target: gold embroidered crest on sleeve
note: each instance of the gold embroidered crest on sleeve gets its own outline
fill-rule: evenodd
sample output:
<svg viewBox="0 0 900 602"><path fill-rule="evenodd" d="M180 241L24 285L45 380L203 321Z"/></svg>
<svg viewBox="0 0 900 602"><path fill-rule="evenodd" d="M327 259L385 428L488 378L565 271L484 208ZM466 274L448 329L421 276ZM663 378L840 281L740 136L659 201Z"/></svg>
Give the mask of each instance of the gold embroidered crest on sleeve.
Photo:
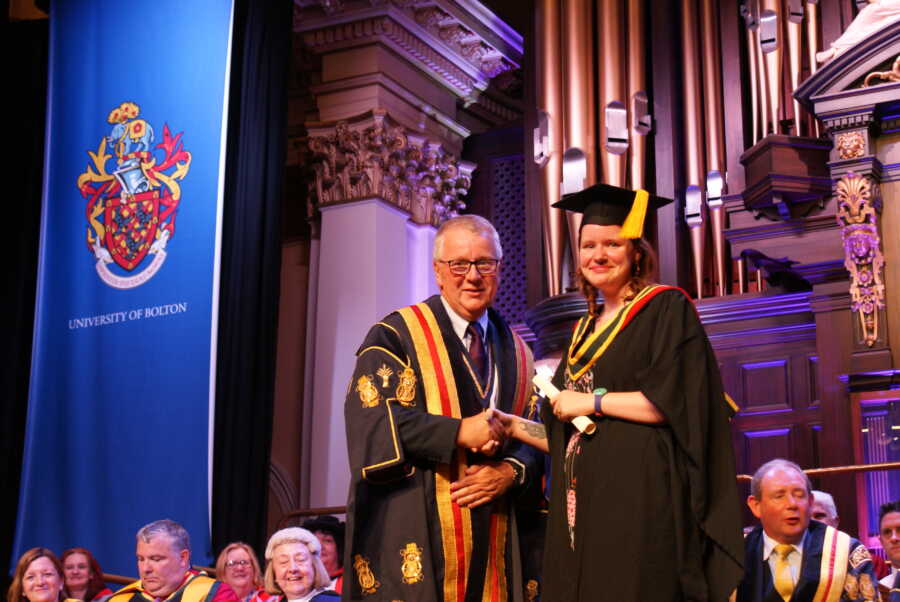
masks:
<svg viewBox="0 0 900 602"><path fill-rule="evenodd" d="M399 552L403 560L401 571L403 577L403 581L408 584L414 584L424 579L421 555L424 550L413 542L406 544L405 548Z"/></svg>
<svg viewBox="0 0 900 602"><path fill-rule="evenodd" d="M377 406L381 400L381 396L378 391L373 381L373 377L370 375L363 375L358 378L356 390L359 394L363 409Z"/></svg>
<svg viewBox="0 0 900 602"><path fill-rule="evenodd" d="M525 599L529 602L531 602L537 599L539 591L539 585L536 579L531 579L526 583L525 590Z"/></svg>
<svg viewBox="0 0 900 602"><path fill-rule="evenodd" d="M857 569L866 561L871 561L871 557L869 552L865 545L858 545L851 554L849 560L852 568Z"/></svg>
<svg viewBox="0 0 900 602"><path fill-rule="evenodd" d="M396 399L404 406L416 406L415 399L416 376L414 370L408 366L399 374L399 383L396 389L395 394Z"/></svg>
<svg viewBox="0 0 900 602"><path fill-rule="evenodd" d="M357 574L358 582L363 593L367 595L375 593L380 585L370 568L368 560L357 553L354 557L354 568Z"/></svg>
<svg viewBox="0 0 900 602"><path fill-rule="evenodd" d="M381 386L383 388L387 388L389 384L389 377L393 374L393 370L385 364L381 364L383 365L376 372L377 376L381 377L382 381Z"/></svg>

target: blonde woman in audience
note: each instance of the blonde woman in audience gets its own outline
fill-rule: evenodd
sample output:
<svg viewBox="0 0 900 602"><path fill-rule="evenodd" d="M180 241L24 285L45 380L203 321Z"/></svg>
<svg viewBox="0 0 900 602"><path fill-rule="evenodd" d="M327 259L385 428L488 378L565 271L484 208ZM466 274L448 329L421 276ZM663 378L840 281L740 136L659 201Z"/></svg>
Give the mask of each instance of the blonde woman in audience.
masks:
<svg viewBox="0 0 900 602"><path fill-rule="evenodd" d="M111 595L112 591L106 587L102 577L102 571L97 561L87 549L78 547L68 549L64 552L61 559L66 588L71 598L86 602L103 601Z"/></svg>
<svg viewBox="0 0 900 602"><path fill-rule="evenodd" d="M266 566L264 578L265 588L268 593L278 597L271 602L320 602L335 601L340 599L336 593L328 588L331 581L321 559L321 544L315 535L305 529L293 527L280 530L272 535L265 550Z"/></svg>
<svg viewBox="0 0 900 602"><path fill-rule="evenodd" d="M52 551L46 548L36 547L25 552L20 558L17 564L12 582L7 595L7 602L60 602L68 599L64 581L62 565Z"/></svg>
<svg viewBox="0 0 900 602"><path fill-rule="evenodd" d="M244 602L254 602L264 600L269 597L263 588L262 572L255 553L248 544L241 542L233 542L225 547L219 555L215 564L217 578L231 586L238 598Z"/></svg>

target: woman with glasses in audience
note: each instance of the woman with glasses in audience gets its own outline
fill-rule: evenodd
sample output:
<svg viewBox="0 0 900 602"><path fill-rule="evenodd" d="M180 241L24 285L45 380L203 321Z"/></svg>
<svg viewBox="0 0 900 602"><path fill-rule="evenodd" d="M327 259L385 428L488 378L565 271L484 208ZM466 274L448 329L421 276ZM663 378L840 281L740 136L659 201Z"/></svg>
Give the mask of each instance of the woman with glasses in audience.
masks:
<svg viewBox="0 0 900 602"><path fill-rule="evenodd" d="M63 568L60 562L52 551L46 548L37 547L28 550L20 557L15 570L12 582L7 594L7 602L61 602L68 599L63 574Z"/></svg>
<svg viewBox="0 0 900 602"><path fill-rule="evenodd" d="M233 542L225 547L219 555L216 562L216 575L218 579L231 586L238 598L244 602L255 602L267 599L268 595L263 588L262 572L255 553L248 544L241 542Z"/></svg>
<svg viewBox="0 0 900 602"><path fill-rule="evenodd" d="M76 546L65 551L62 556L62 562L65 580L65 585L72 599L81 600L85 602L101 602L110 596L112 592L105 584L102 577L102 571L97 561L87 549Z"/></svg>

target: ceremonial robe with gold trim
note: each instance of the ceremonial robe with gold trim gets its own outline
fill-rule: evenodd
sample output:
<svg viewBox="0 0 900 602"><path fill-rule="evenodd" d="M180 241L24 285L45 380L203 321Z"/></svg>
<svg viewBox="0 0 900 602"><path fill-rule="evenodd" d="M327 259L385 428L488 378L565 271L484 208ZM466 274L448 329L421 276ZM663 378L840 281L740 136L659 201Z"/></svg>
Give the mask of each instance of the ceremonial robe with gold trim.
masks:
<svg viewBox="0 0 900 602"><path fill-rule="evenodd" d="M544 559L544 599L565 602L725 600L737 585L742 575L743 544L729 423L731 412L722 388L717 361L690 299L681 290L668 287L647 287L596 335L593 318L586 316L577 325L570 348L553 378L557 388L589 393L601 387L611 392L641 391L666 419L663 425L644 424L611 417L594 418L597 428L593 435L578 434L569 423L557 420L548 404L542 410L551 452L552 487Z"/></svg>
<svg viewBox="0 0 900 602"><path fill-rule="evenodd" d="M194 570L189 570L185 576L184 580L178 589L162 600L166 602L239 602L234 590L227 584ZM109 596L108 602L160 602L160 598L155 597L143 588L142 581L138 580L126 586Z"/></svg>
<svg viewBox="0 0 900 602"><path fill-rule="evenodd" d="M438 295L389 315L370 330L360 348L344 406L352 480L349 495L343 600L426 602L512 601L512 590L538 578L539 568L528 553L541 544L544 514L539 511L542 457L537 451L510 440L494 459L458 450L456 440L460 418L477 414L489 403L488 383L481 383L472 368L471 359L454 329ZM527 414L531 403L531 355L526 345L509 328L497 313L490 309L489 350L498 371L496 404L501 411ZM512 457L524 467L525 481L494 502L468 510L450 502L449 484L459 479L468 465ZM521 555L532 559L523 569Z"/></svg>
<svg viewBox="0 0 900 602"><path fill-rule="evenodd" d="M855 602L879 600L877 580L874 573L874 566L867 548L858 540L823 523L811 519L803 545L803 552L799 579L790 598L791 602ZM746 573L737 593L737 602L782 602L782 597L775 591L772 572L767 561L762 559L764 542L762 526L758 526L746 536Z"/></svg>

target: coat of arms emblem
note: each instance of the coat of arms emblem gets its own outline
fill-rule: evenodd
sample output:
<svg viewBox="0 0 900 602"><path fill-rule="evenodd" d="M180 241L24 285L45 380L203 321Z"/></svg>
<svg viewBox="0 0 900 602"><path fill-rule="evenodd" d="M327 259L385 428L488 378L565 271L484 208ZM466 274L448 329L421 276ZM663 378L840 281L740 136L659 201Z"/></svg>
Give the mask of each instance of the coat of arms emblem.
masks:
<svg viewBox="0 0 900 602"><path fill-rule="evenodd" d="M167 124L163 127L162 141L154 145L154 130L148 122L139 118L140 107L132 102L124 102L109 113L107 120L111 127L109 133L100 139L96 152L87 151L92 161L77 179L78 189L87 203L85 215L87 219L86 245L96 260L95 267L102 281L114 288L127 289L141 285L153 277L165 261L167 244L175 234L175 223L181 196L180 182L188 174L192 155L183 149L182 133L172 136ZM149 265L138 271L148 255L152 256Z"/></svg>

